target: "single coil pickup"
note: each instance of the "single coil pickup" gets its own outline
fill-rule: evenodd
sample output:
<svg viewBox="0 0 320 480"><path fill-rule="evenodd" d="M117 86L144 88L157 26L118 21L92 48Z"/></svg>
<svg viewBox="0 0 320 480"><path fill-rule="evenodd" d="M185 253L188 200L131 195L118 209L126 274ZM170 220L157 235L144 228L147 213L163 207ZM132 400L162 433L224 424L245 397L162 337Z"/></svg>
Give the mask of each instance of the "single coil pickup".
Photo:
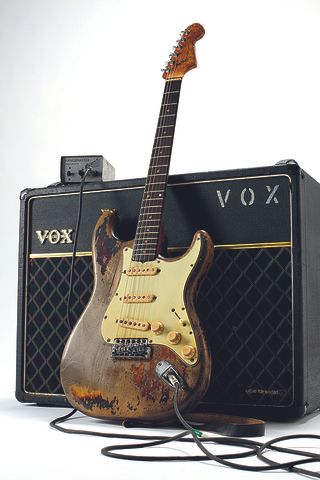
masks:
<svg viewBox="0 0 320 480"><path fill-rule="evenodd" d="M117 319L116 322L119 326L135 330L146 331L150 329L150 323L145 321L141 321L126 319Z"/></svg>
<svg viewBox="0 0 320 480"><path fill-rule="evenodd" d="M151 356L151 348L148 343L147 339L140 338L136 339L120 338L115 338L114 343L112 347L112 357L118 359L149 359Z"/></svg>
<svg viewBox="0 0 320 480"><path fill-rule="evenodd" d="M160 269L156 267L131 267L123 272L129 276L152 276L158 274L160 271Z"/></svg>
<svg viewBox="0 0 320 480"><path fill-rule="evenodd" d="M151 303L156 300L156 296L152 294L147 295L143 294L133 294L132 293L125 295L123 298L123 302L126 303Z"/></svg>

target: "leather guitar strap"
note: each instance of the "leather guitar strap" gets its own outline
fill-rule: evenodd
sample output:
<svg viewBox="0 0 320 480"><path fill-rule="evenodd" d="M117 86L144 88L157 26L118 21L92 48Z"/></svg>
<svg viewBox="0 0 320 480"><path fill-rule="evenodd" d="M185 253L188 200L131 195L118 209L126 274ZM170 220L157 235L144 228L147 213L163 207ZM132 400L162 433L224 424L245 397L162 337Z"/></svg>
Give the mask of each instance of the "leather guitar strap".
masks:
<svg viewBox="0 0 320 480"><path fill-rule="evenodd" d="M263 436L265 432L265 423L263 420L251 418L209 412L199 412L195 411L191 413L184 413L185 420L192 426L202 430L215 432L223 435L237 437L254 437ZM179 426L179 424L171 423L170 425L161 423L162 424L158 424L147 422L142 422L134 420L126 420L121 424L125 427L130 428L147 427L151 428L169 426Z"/></svg>
<svg viewBox="0 0 320 480"><path fill-rule="evenodd" d="M265 432L265 422L259 419L236 416L217 413L199 412L195 411L195 412L185 414L185 418L187 422L196 427L206 431L212 431L224 435L238 437L254 437L263 436Z"/></svg>

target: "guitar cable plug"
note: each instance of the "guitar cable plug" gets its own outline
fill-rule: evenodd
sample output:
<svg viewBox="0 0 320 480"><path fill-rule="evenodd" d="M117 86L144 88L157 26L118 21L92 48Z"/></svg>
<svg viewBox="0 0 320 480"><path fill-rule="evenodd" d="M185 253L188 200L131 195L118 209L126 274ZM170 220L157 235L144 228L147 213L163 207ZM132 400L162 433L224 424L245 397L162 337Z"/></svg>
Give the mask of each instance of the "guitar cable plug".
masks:
<svg viewBox="0 0 320 480"><path fill-rule="evenodd" d="M162 360L156 364L155 370L159 378L172 388L176 390L178 389L187 390L187 384L183 378L178 372L175 367L166 360Z"/></svg>

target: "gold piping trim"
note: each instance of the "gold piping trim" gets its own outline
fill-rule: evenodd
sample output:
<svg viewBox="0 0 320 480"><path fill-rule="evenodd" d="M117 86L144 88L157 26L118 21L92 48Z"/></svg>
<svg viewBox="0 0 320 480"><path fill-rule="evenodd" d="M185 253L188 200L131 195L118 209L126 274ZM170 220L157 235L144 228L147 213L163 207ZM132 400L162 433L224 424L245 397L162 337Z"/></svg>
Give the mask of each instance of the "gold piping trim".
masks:
<svg viewBox="0 0 320 480"><path fill-rule="evenodd" d="M292 247L292 242L272 242L268 243L262 243L240 244L225 244L215 245L215 249L239 249L262 248L271 248L288 247ZM38 253L30 254L29 257L30 259L39 258L48 258L71 257L73 252L62 252L60 253ZM84 252L76 252L76 256L79 257L88 256L92 256L92 251L86 251ZM189 247L169 247L168 250L171 251L184 250Z"/></svg>
<svg viewBox="0 0 320 480"><path fill-rule="evenodd" d="M214 249L240 249L261 248L271 248L288 247L292 247L292 242L271 242L267 243L258 243L236 244L219 244L215 245ZM178 250L183 248L181 247L172 247L168 249L171 250Z"/></svg>
<svg viewBox="0 0 320 480"><path fill-rule="evenodd" d="M37 258L53 258L72 257L73 253L71 252L64 252L58 253L60 252L56 252L54 253L40 253L30 254L29 257L30 259ZM79 257L88 256L92 256L92 252L91 251L88 251L84 252L76 252L76 256Z"/></svg>

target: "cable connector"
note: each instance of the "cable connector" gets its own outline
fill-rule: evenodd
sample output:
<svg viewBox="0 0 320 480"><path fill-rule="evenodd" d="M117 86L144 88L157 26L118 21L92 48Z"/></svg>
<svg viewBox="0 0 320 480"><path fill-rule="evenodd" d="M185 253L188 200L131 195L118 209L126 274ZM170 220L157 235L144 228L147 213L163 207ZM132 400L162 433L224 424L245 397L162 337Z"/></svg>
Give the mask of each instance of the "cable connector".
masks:
<svg viewBox="0 0 320 480"><path fill-rule="evenodd" d="M183 378L178 372L174 366L167 361L163 360L163 361L158 362L155 368L157 375L168 385L172 388L180 387L183 391L187 389L187 385Z"/></svg>

